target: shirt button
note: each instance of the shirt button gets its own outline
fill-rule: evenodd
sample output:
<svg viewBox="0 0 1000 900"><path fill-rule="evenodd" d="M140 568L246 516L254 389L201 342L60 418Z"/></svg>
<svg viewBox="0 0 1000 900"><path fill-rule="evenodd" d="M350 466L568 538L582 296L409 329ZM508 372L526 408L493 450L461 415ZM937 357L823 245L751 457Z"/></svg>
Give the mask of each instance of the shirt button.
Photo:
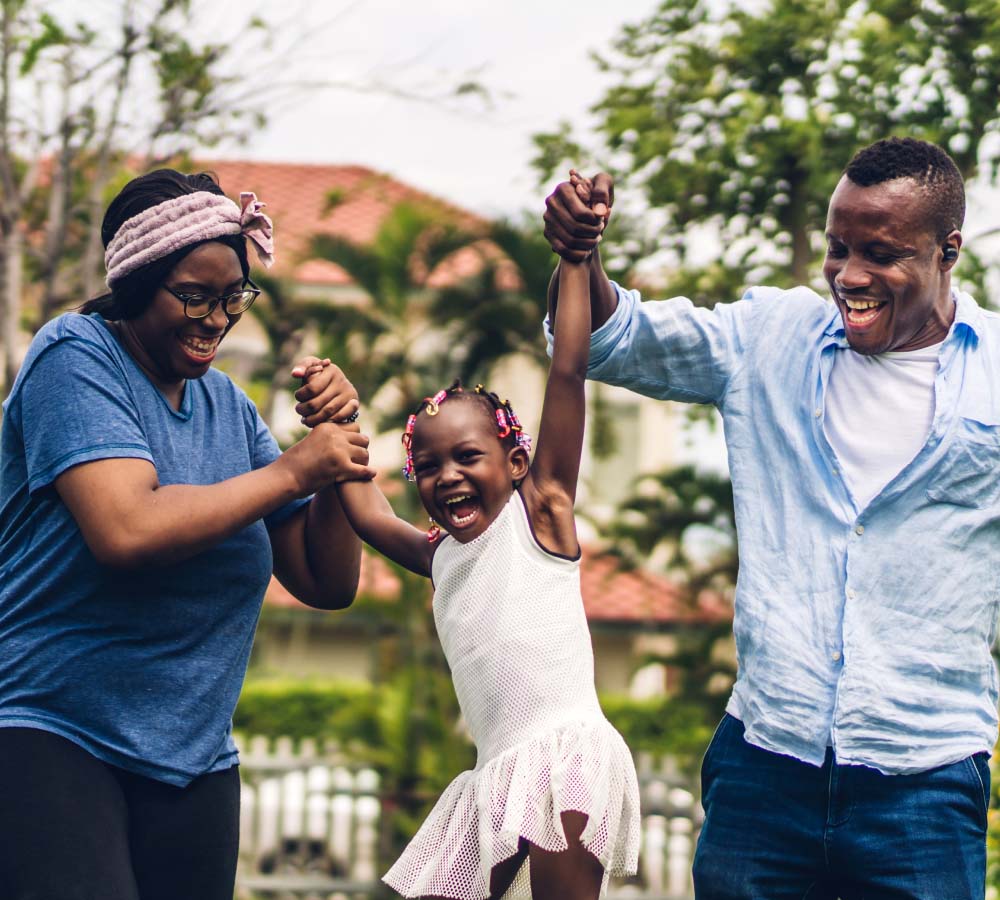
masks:
<svg viewBox="0 0 1000 900"><path fill-rule="evenodd" d="M814 413L815 417L817 418L821 418L822 414L822 410L818 408L817 408Z"/></svg>
<svg viewBox="0 0 1000 900"><path fill-rule="evenodd" d="M848 598L853 599L856 597L856 593L853 589L849 589L848 588L847 593Z"/></svg>
<svg viewBox="0 0 1000 900"><path fill-rule="evenodd" d="M856 535L863 535L865 529L863 525L859 524L854 528Z"/></svg>
<svg viewBox="0 0 1000 900"><path fill-rule="evenodd" d="M838 650L832 653L831 657L834 662L839 662L841 659L841 654Z"/></svg>

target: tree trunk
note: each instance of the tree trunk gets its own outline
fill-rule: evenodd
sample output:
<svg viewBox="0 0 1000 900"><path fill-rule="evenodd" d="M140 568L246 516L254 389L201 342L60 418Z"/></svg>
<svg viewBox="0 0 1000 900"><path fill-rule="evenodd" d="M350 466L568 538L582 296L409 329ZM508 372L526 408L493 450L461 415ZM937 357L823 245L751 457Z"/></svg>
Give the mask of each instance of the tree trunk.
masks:
<svg viewBox="0 0 1000 900"><path fill-rule="evenodd" d="M789 172L790 188L788 192L790 200L785 225L792 237L792 252L791 271L796 285L804 285L809 283L810 271L812 260L812 251L809 239L808 204L808 195L805 187L806 181L805 174L795 171L790 165Z"/></svg>
<svg viewBox="0 0 1000 900"><path fill-rule="evenodd" d="M23 242L21 232L16 222L4 237L2 255L4 263L3 304L2 320L0 324L0 355L3 361L3 376L2 394L5 398L15 378L20 365L19 348L20 304L22 284L23 252Z"/></svg>

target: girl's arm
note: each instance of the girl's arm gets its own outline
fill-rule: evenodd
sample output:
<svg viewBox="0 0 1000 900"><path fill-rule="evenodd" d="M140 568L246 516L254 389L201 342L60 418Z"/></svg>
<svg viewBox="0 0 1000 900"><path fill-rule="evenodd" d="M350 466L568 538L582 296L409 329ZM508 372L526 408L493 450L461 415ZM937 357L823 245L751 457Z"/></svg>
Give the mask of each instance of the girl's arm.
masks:
<svg viewBox="0 0 1000 900"><path fill-rule="evenodd" d="M431 561L435 544L428 540L427 534L401 519L395 513L381 491L372 480L364 481L344 481L336 486L342 508L355 531L366 543L393 561L418 574L429 577L431 572Z"/></svg>
<svg viewBox="0 0 1000 900"><path fill-rule="evenodd" d="M370 546L397 563L418 574L429 577L433 547L426 534L398 517L378 487L370 480L346 480L337 484L337 511L343 514L355 533ZM294 394L298 401L295 411L302 416L302 422L312 428L336 416L349 415L360 407L349 400L354 394L339 385L344 382L350 387L342 372L327 359L306 357L293 368L292 375L302 379L302 387Z"/></svg>
<svg viewBox="0 0 1000 900"><path fill-rule="evenodd" d="M536 536L547 550L574 557L579 551L573 512L583 442L585 418L585 379L589 354L591 323L590 290L590 268L588 262L571 263L564 259L561 263L560 300L554 326L554 343L535 454L522 490Z"/></svg>

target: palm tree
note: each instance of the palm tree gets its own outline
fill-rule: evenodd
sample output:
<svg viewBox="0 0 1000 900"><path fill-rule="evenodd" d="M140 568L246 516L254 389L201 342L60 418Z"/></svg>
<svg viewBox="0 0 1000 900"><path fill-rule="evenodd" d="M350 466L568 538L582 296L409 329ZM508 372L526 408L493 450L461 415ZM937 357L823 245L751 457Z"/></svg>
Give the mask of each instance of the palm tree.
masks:
<svg viewBox="0 0 1000 900"><path fill-rule="evenodd" d="M380 413L378 428L399 424L433 384L447 380L448 349L446 336L431 312L435 292L429 283L432 275L443 262L481 237L457 225L436 208L414 203L400 203L388 213L370 244L362 245L337 236L323 234L312 237L309 256L330 261L341 267L368 297L365 306L338 306L324 325L321 337L322 353L336 360L351 376L362 397Z"/></svg>

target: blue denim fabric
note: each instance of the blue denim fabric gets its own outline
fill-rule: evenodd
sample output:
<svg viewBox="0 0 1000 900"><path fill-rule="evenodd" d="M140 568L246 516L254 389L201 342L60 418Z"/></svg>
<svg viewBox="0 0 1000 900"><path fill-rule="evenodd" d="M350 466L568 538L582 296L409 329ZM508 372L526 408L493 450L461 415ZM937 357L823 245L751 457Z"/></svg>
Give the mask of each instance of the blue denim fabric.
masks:
<svg viewBox="0 0 1000 900"><path fill-rule="evenodd" d="M809 289L752 288L742 300L703 310L684 298L650 302L619 288L617 310L592 336L588 377L661 399L714 404L722 414L732 477L740 562L733 623L740 671L727 710L742 721L753 744L821 767L830 741L840 763L869 766L887 774L917 774L992 748L997 738L998 678L989 648L996 638L1000 580L1000 316L980 309L969 295L955 292L955 319L939 351L934 418L925 445L863 509L852 494L824 428L827 383L837 355L849 348L837 308Z"/></svg>
<svg viewBox="0 0 1000 900"><path fill-rule="evenodd" d="M982 900L985 893L985 837L990 774L987 754L976 754L958 762L912 775L885 775L869 767L836 764L830 749L821 768L747 744L742 723L727 713L706 753L702 769L703 799L706 815L693 864L696 900Z"/></svg>

